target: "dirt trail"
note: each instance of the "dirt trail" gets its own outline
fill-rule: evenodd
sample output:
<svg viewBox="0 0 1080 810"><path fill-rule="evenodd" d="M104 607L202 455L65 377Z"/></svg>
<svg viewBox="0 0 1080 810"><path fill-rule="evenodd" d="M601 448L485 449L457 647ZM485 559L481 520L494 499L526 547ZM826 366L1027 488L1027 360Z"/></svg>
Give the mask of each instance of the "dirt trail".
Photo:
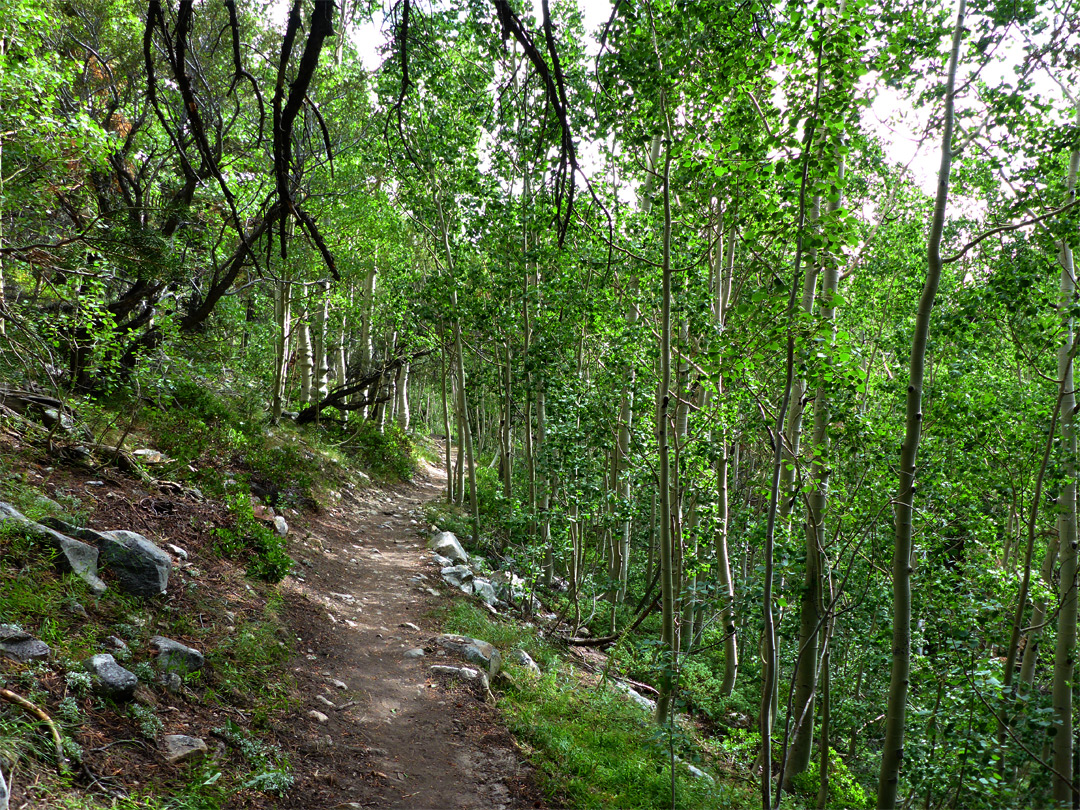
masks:
<svg viewBox="0 0 1080 810"><path fill-rule="evenodd" d="M297 783L282 806L314 810L363 807L495 810L544 806L528 765L523 763L508 732L499 724L496 711L465 686L448 686L429 677L429 665L449 662L436 656L431 613L444 600L455 598L441 581L425 547L429 527L422 514L423 503L441 496L445 475L426 465L413 484L343 493L337 504L296 529L291 549L303 572L283 582L289 624L295 633L298 658L291 664L300 692L300 704L288 719L297 745L291 753ZM425 657L406 658L406 651L425 647Z"/></svg>

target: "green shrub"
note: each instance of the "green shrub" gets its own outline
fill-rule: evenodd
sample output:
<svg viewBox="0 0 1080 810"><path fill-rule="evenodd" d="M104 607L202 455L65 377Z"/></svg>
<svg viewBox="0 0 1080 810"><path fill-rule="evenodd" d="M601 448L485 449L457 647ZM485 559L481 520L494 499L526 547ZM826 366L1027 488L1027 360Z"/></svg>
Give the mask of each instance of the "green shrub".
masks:
<svg viewBox="0 0 1080 810"><path fill-rule="evenodd" d="M829 792L827 807L831 810L858 810L873 807L873 799L856 780L836 751L830 747L829 754ZM813 802L816 798L819 788L819 760L815 754L806 771L793 778L792 782L796 790L807 798L807 802Z"/></svg>
<svg viewBox="0 0 1080 810"><path fill-rule="evenodd" d="M342 445L342 450L357 459L363 467L378 477L411 480L416 468L416 458L412 444L407 434L396 425L388 424L381 433L377 424L368 420L362 420L354 427L350 426L351 434Z"/></svg>
<svg viewBox="0 0 1080 810"><path fill-rule="evenodd" d="M259 522L255 517L249 494L241 489L227 498L227 505L235 521L234 526L215 529L214 533L218 541L218 552L223 556L235 559L246 560L248 576L273 583L281 581L291 569L293 562L286 552L286 541L272 529Z"/></svg>

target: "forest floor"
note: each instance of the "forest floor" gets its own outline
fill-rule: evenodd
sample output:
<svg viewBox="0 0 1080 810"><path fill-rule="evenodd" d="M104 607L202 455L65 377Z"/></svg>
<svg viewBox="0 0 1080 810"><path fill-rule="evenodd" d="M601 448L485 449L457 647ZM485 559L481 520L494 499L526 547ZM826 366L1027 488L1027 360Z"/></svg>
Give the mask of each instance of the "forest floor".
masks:
<svg viewBox="0 0 1080 810"><path fill-rule="evenodd" d="M431 677L438 611L449 599L466 597L446 588L424 544L430 533L422 505L442 495L445 473L423 462L413 483L343 493L337 505L297 522L291 551L304 573L285 579L286 620L296 636L297 657L290 664L302 701L286 721L293 732L291 760L296 783L281 805L290 808L483 808L489 810L546 806L531 773L493 707L471 688ZM425 657L407 658L406 651L425 648Z"/></svg>
<svg viewBox="0 0 1080 810"><path fill-rule="evenodd" d="M213 526L225 525L225 505L180 495L176 484L152 488L119 472L56 463L3 432L0 447L12 476L32 491L59 498L77 495L91 528L136 530L157 542L183 545L190 559L174 568L168 595L141 605L129 599L87 599L77 615L61 606L62 585L50 585L25 619L34 633L55 625L51 640L67 656L80 656L108 633L168 634L208 653L237 650L240 637L269 625L292 658L260 669L277 683L251 678L238 682L211 665L207 677L171 694L160 687L141 688L136 700L156 717L157 731L147 733L131 710L85 695L78 698L81 720L66 730L84 751L84 778L66 787L33 761L15 775L11 807L26 810L64 806L114 806L108 797L162 800L174 791L214 790L215 769L243 766L235 741L221 735L222 724L230 723L285 752L293 785L280 797L251 786L197 807L340 809L351 808L511 809L548 807L532 772L494 707L471 687L431 676L431 663L456 663L440 657L435 645L440 618L453 600L470 598L443 583L425 545L431 533L423 505L442 496L445 473L421 461L412 483L352 487L326 479L318 510L288 511L290 553L297 565L275 589L245 578L242 567L214 552ZM0 657L0 681L33 694L52 712L71 692L60 669L27 667ZM209 762L168 765L157 737L163 731L204 737L211 749ZM24 570L17 565L0 571L0 589L20 583ZM145 657L145 639L132 642L136 658ZM80 787L91 794L82 799L60 796ZM273 625L258 624L269 610L275 617ZM274 653L254 652L269 663ZM404 655L424 648L423 658Z"/></svg>

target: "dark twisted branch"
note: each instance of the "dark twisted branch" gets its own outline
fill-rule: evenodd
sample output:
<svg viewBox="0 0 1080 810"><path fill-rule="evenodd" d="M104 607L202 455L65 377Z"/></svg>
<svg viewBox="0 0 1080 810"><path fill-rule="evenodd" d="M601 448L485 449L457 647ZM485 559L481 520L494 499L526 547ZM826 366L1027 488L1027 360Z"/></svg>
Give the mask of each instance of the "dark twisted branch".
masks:
<svg viewBox="0 0 1080 810"><path fill-rule="evenodd" d="M520 19L511 8L508 0L492 0L504 33L508 32L513 35L536 70L542 81L549 107L554 110L561 130L559 167L556 176L554 194L558 224L558 244L562 247L572 216L576 175L579 171L569 118L564 76L558 58L548 2L544 0L542 5L544 18L543 22L546 48L551 62L550 67ZM566 203L564 212L563 205L564 198Z"/></svg>
<svg viewBox="0 0 1080 810"><path fill-rule="evenodd" d="M427 349L408 354L404 354L388 361L380 367L349 379L329 391L322 400L303 409L294 420L298 424L313 423L324 409L332 407L341 411L353 410L380 400L365 401L352 404L346 402L347 399L369 388L385 376L406 364L433 353L434 349Z"/></svg>

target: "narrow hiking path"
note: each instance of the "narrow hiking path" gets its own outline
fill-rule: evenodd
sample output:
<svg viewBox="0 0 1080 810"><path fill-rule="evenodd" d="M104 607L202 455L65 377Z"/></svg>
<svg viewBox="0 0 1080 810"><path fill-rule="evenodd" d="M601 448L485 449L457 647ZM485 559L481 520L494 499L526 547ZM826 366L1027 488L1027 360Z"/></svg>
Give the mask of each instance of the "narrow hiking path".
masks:
<svg viewBox="0 0 1080 810"><path fill-rule="evenodd" d="M433 642L438 633L432 617L446 600L466 597L443 584L424 544L430 533L422 505L444 495L445 473L422 462L414 483L342 492L335 505L297 526L290 550L303 572L282 582L288 623L294 634L298 656L291 664L301 700L288 719L297 745L291 753L297 783L281 806L316 810L359 807L505 810L545 806L531 773L494 709L469 687L443 683L429 676L431 663L450 663L437 657ZM423 658L406 655L418 648L427 650Z"/></svg>

